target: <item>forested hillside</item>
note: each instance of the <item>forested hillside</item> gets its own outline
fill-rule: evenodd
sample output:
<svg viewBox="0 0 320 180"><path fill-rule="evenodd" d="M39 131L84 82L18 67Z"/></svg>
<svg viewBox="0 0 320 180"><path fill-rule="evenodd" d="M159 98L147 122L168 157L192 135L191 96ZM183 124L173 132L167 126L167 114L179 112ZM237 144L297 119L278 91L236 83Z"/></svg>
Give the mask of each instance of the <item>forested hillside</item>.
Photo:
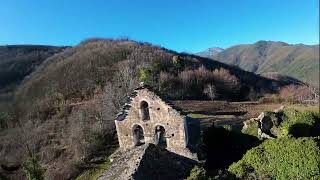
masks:
<svg viewBox="0 0 320 180"><path fill-rule="evenodd" d="M7 46L0 46L0 93L4 91L10 91L15 87L28 75L47 58L53 55L62 51L65 47L46 46L34 45L9 45Z"/></svg>

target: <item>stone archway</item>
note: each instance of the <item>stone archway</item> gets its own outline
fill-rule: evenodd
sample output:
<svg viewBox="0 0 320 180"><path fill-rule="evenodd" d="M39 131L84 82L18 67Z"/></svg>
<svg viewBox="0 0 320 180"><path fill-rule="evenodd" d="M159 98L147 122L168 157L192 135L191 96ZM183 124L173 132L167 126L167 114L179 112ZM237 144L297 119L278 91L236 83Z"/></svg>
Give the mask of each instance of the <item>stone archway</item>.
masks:
<svg viewBox="0 0 320 180"><path fill-rule="evenodd" d="M158 146L166 148L167 147L166 132L164 127L160 125L159 125L155 127L155 131L154 138L155 145L159 145Z"/></svg>
<svg viewBox="0 0 320 180"><path fill-rule="evenodd" d="M135 124L137 125L134 125L132 130L133 132L133 136L134 146L139 146L145 143L144 137L144 133L143 128L139 125Z"/></svg>

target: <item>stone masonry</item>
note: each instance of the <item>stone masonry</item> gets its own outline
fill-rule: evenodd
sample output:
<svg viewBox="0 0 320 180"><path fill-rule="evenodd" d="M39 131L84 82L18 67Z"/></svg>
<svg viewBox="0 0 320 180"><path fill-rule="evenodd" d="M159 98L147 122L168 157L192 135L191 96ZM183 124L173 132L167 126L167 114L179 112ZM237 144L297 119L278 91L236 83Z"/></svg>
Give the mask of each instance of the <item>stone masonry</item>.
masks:
<svg viewBox="0 0 320 180"><path fill-rule="evenodd" d="M160 140L165 142L165 148L170 151L183 156L195 159L195 155L191 153L187 147L188 145L188 127L187 117L181 113L169 104L164 101L152 91L145 87L142 87L135 89L129 100L125 105L122 112L119 113L115 121L116 127L120 148L123 150L131 149L142 144L152 143L157 145L159 141L159 137L161 136ZM135 133L139 131L138 135ZM161 132L158 132L160 128Z"/></svg>

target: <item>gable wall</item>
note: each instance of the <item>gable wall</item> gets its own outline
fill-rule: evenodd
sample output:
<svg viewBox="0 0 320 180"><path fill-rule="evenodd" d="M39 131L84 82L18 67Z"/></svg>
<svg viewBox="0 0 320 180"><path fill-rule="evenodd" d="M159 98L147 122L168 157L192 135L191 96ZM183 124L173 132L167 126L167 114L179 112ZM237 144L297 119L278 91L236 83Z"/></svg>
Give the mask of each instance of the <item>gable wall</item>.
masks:
<svg viewBox="0 0 320 180"><path fill-rule="evenodd" d="M161 100L156 94L146 89L142 89L137 91L137 95L132 99L131 104L131 108L129 109L127 117L122 121L115 121L119 140L120 148L126 149L134 147L133 132L133 126L137 124L143 128L144 134L145 143L154 143L155 129L158 124L164 127L166 132L165 136L167 143L167 149L178 154L185 154L187 142L187 135L185 129L185 125L186 121L185 117L179 114L179 112L174 109ZM149 107L150 120L143 121L140 116L140 105L141 101L145 101L148 103Z"/></svg>

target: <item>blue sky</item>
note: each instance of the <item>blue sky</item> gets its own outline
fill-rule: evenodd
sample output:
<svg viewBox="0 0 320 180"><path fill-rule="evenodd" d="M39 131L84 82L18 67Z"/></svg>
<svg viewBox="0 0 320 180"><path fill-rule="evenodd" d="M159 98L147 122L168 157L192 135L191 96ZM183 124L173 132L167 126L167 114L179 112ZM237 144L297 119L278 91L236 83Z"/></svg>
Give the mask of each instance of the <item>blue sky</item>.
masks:
<svg viewBox="0 0 320 180"><path fill-rule="evenodd" d="M61 45L75 45L87 38L96 37L114 38L121 37L129 37L130 39L148 42L178 51L197 52L213 46L226 48L236 44L254 43L259 40L267 40L282 41L290 43L319 44L319 0L160 0L52 0L1 0L0 13L0 44L38 44Z"/></svg>

